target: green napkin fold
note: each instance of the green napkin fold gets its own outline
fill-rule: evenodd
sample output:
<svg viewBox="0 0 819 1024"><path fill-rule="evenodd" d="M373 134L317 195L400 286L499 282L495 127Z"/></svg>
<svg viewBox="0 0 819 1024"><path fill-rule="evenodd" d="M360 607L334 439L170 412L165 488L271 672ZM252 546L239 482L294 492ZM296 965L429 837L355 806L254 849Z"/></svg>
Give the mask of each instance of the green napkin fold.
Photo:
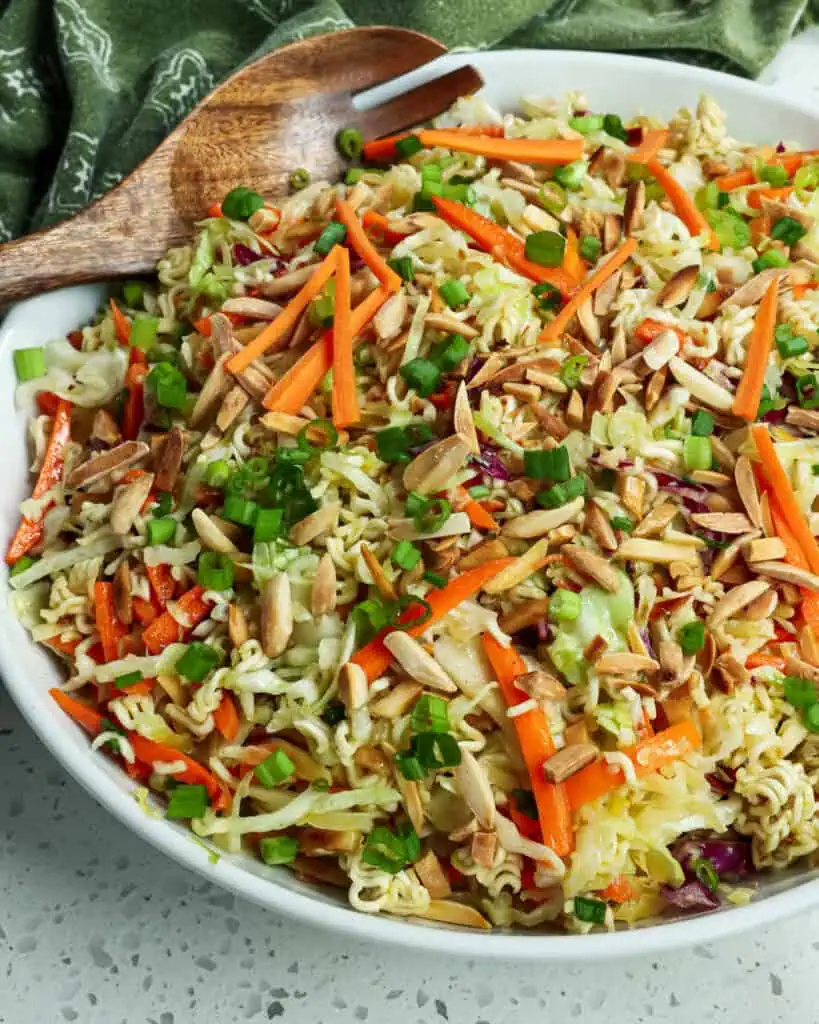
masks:
<svg viewBox="0 0 819 1024"><path fill-rule="evenodd" d="M805 16L807 0L433 0L327 0L138 0L0 0L0 242L71 214L108 189L135 166L211 88L243 62L295 39L357 25L389 23L428 32L452 48L531 47L630 51L703 64L753 76L772 58Z"/></svg>

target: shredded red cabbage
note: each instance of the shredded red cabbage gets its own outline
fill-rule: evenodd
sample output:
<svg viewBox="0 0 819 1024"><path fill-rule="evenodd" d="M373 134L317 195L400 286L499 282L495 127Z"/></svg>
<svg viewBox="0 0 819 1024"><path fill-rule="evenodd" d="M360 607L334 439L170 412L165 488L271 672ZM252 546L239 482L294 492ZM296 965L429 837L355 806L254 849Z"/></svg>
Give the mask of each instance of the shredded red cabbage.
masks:
<svg viewBox="0 0 819 1024"><path fill-rule="evenodd" d="M501 459L497 452L485 445L480 445L480 456L473 456L473 463L479 466L486 473L494 479L502 481L507 481L511 479L511 473Z"/></svg>
<svg viewBox="0 0 819 1024"><path fill-rule="evenodd" d="M241 243L234 243L232 250L233 259L239 266L245 266L266 258L263 254L258 253Z"/></svg>
<svg viewBox="0 0 819 1024"><path fill-rule="evenodd" d="M672 854L683 868L687 879L694 879L695 862L702 857L710 860L721 880L742 878L753 872L750 854L750 844L745 840L737 838L725 838L709 836L687 836L678 841L672 849Z"/></svg>
<svg viewBox="0 0 819 1024"><path fill-rule="evenodd" d="M709 891L702 883L695 879L691 879L676 889L670 886L663 886L662 891L663 895L669 904L684 912L701 911L716 909L720 906L720 899L716 894Z"/></svg>

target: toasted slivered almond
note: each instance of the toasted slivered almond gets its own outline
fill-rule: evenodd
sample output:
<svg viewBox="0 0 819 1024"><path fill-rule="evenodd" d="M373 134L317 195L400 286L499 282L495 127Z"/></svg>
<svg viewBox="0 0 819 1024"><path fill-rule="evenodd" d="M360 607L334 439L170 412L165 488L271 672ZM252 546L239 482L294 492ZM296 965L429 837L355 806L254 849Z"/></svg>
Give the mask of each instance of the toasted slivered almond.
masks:
<svg viewBox="0 0 819 1024"><path fill-rule="evenodd" d="M304 417L291 415L286 413L276 412L267 412L260 420L263 426L272 431L289 435L290 436L297 436L303 429L309 425L310 421Z"/></svg>
<svg viewBox="0 0 819 1024"><path fill-rule="evenodd" d="M597 317L602 317L609 313L619 290L623 275L621 269L616 271L601 285L598 288L593 298L593 311ZM620 360L615 360L615 364L625 358L625 352Z"/></svg>
<svg viewBox="0 0 819 1024"><path fill-rule="evenodd" d="M819 640L813 628L806 625L799 631L799 646L800 652L804 660L815 667L819 667Z"/></svg>
<svg viewBox="0 0 819 1024"><path fill-rule="evenodd" d="M248 396L244 389L238 385L231 388L225 396L217 413L215 423L216 428L222 432L227 430L246 407L249 401Z"/></svg>
<svg viewBox="0 0 819 1024"><path fill-rule="evenodd" d="M573 775L596 759L598 755L598 749L592 742L582 744L568 744L545 761L543 768L546 778L553 783L559 783Z"/></svg>
<svg viewBox="0 0 819 1024"><path fill-rule="evenodd" d="M556 509L535 511L519 516L504 523L502 533L508 537L530 539L542 536L566 523L577 520L583 510L584 500L581 496Z"/></svg>
<svg viewBox="0 0 819 1024"><path fill-rule="evenodd" d="M792 405L788 410L786 416L786 423L795 426L813 431L819 430L819 411L815 410L802 409Z"/></svg>
<svg viewBox="0 0 819 1024"><path fill-rule="evenodd" d="M645 348L642 353L643 360L648 368L653 371L657 371L666 366L672 358L678 354L680 347L680 342L676 333L671 330L666 330L659 333Z"/></svg>
<svg viewBox="0 0 819 1024"><path fill-rule="evenodd" d="M559 701L566 697L567 691L564 685L557 678L541 669L519 675L515 681L517 686L532 698L541 701Z"/></svg>
<svg viewBox="0 0 819 1024"><path fill-rule="evenodd" d="M750 460L745 456L739 456L736 461L735 470L735 481L738 493L749 518L754 525L759 528L762 524L760 501L758 489Z"/></svg>
<svg viewBox="0 0 819 1024"><path fill-rule="evenodd" d="M585 527L602 550L611 552L617 548L617 537L605 512L593 500L586 503L586 514Z"/></svg>
<svg viewBox="0 0 819 1024"><path fill-rule="evenodd" d="M456 436L466 445L470 453L474 455L480 455L480 448L469 399L466 383L462 380L459 385L456 394L453 410L453 425Z"/></svg>
<svg viewBox="0 0 819 1024"><path fill-rule="evenodd" d="M784 269L776 268L771 268L756 274L727 297L726 302L743 308L754 305L760 302L772 281L783 279Z"/></svg>
<svg viewBox="0 0 819 1024"><path fill-rule="evenodd" d="M660 666L663 672L667 675L676 678L680 677L683 673L684 667L684 657L682 649L678 643L669 639L660 641L658 653Z"/></svg>
<svg viewBox="0 0 819 1024"><path fill-rule="evenodd" d="M476 831L472 837L470 849L470 856L474 863L486 868L490 868L493 866L498 843L496 833L485 831Z"/></svg>
<svg viewBox="0 0 819 1024"><path fill-rule="evenodd" d="M622 223L619 215L611 213L605 215L603 225L603 232L602 236L604 253L611 252L616 246L620 239L622 232Z"/></svg>
<svg viewBox="0 0 819 1024"><path fill-rule="evenodd" d="M156 472L155 485L157 490L169 492L173 490L181 467L185 444L184 434L178 426L174 426L168 433L155 459L155 468Z"/></svg>
<svg viewBox="0 0 819 1024"><path fill-rule="evenodd" d="M128 560L124 559L117 568L113 580L113 594L115 611L119 620L126 626L132 623L133 616L131 596L131 574Z"/></svg>
<svg viewBox="0 0 819 1024"><path fill-rule="evenodd" d="M371 574L373 583L381 596L393 602L398 601L399 597L394 585L387 576L381 564L366 544L362 542L360 548L362 556Z"/></svg>
<svg viewBox="0 0 819 1024"><path fill-rule="evenodd" d="M221 312L237 314L258 320L273 320L278 316L282 309L278 304L250 296L240 296L227 299L221 307Z"/></svg>
<svg viewBox="0 0 819 1024"><path fill-rule="evenodd" d="M786 547L783 541L777 537L750 540L744 546L744 554L748 563L777 561L784 559L786 555Z"/></svg>
<svg viewBox="0 0 819 1024"><path fill-rule="evenodd" d="M752 528L752 523L743 513L720 513L695 513L691 515L691 519L696 525L708 530L734 535L748 533Z"/></svg>
<svg viewBox="0 0 819 1024"><path fill-rule="evenodd" d="M596 634L584 649L583 654L584 659L591 664L596 664L608 649L608 644L603 636Z"/></svg>
<svg viewBox="0 0 819 1024"><path fill-rule="evenodd" d="M125 441L113 448L93 456L70 472L66 481L68 487L81 487L94 482L115 471L124 469L147 456L150 450L147 444L137 441Z"/></svg>
<svg viewBox="0 0 819 1024"><path fill-rule="evenodd" d="M728 620L769 589L769 584L763 580L752 580L729 590L713 607L708 622L712 628Z"/></svg>
<svg viewBox="0 0 819 1024"><path fill-rule="evenodd" d="M547 538L541 538L524 553L503 569L485 584L484 591L489 594L500 594L510 589L529 577L538 567L541 561L547 554L549 543Z"/></svg>
<svg viewBox="0 0 819 1024"><path fill-rule="evenodd" d="M649 512L637 525L632 532L632 537L647 537L661 533L677 514L678 510L676 505L666 502L655 506Z"/></svg>
<svg viewBox="0 0 819 1024"><path fill-rule="evenodd" d="M446 313L428 313L424 318L424 323L426 327L452 333L459 334L467 340L472 340L480 335L480 331L471 325L464 322L456 317Z"/></svg>
<svg viewBox="0 0 819 1024"><path fill-rule="evenodd" d="M669 565L671 563L677 561L688 564L696 563L697 558L696 549L690 545L631 536L625 539L614 554L614 558L620 560L631 559Z"/></svg>
<svg viewBox="0 0 819 1024"><path fill-rule="evenodd" d="M711 566L710 575L713 579L721 579L735 564L744 545L759 536L759 531L755 530L734 541L726 548L718 552Z"/></svg>
<svg viewBox="0 0 819 1024"><path fill-rule="evenodd" d="M414 519L406 518L390 520L388 532L389 537L396 540L414 540L444 538L450 538L471 533L472 527L468 515L463 512L455 512L435 531L420 532Z"/></svg>
<svg viewBox="0 0 819 1024"><path fill-rule="evenodd" d="M588 341L595 345L599 342L600 336L600 324L598 319L593 310L593 300L591 296L580 305L577 311L577 319Z"/></svg>
<svg viewBox="0 0 819 1024"><path fill-rule="evenodd" d="M630 183L627 189L623 217L623 232L629 237L640 225L645 210L646 200L646 188L644 180L638 180Z"/></svg>
<svg viewBox="0 0 819 1024"><path fill-rule="evenodd" d="M231 554L238 550L232 539L228 538L205 511L199 508L194 508L191 514L192 522L198 536L204 547L210 550L225 554Z"/></svg>
<svg viewBox="0 0 819 1024"><path fill-rule="evenodd" d="M311 278L318 265L314 263L271 279L261 285L260 289L264 295L275 298L288 295L297 291Z"/></svg>
<svg viewBox="0 0 819 1024"><path fill-rule="evenodd" d="M370 712L373 717L379 717L389 719L394 719L405 713L415 702L422 692L422 686L418 683L411 681L405 681L397 684L388 691L370 703Z"/></svg>
<svg viewBox="0 0 819 1024"><path fill-rule="evenodd" d="M384 637L384 645L406 673L421 684L443 692L457 692L457 687L436 661L417 640L400 630L395 630Z"/></svg>
<svg viewBox="0 0 819 1024"><path fill-rule="evenodd" d="M460 571L465 571L499 558L506 557L509 553L506 544L499 538L494 538L483 542L472 548L459 559L458 566Z"/></svg>
<svg viewBox="0 0 819 1024"><path fill-rule="evenodd" d="M732 477L720 472L712 470L694 470L690 475L695 482L700 483L712 488L727 488L731 486L733 482ZM736 505L721 495L711 495L708 500L712 511L733 511ZM723 508L717 509L713 503L717 499L727 507Z"/></svg>
<svg viewBox="0 0 819 1024"><path fill-rule="evenodd" d="M809 680L815 683L819 683L819 668L801 659L794 656L786 656L785 669L788 674Z"/></svg>
<svg viewBox="0 0 819 1024"><path fill-rule="evenodd" d="M443 489L454 475L464 466L470 454L470 448L459 436L451 436L426 448L405 468L403 480L406 491L415 491L425 495Z"/></svg>
<svg viewBox="0 0 819 1024"><path fill-rule="evenodd" d="M431 899L425 909L414 911L415 916L447 924L487 931L492 930L492 926L481 913L469 905L449 900Z"/></svg>
<svg viewBox="0 0 819 1024"><path fill-rule="evenodd" d="M723 692L730 693L738 686L747 683L750 677L748 672L735 656L726 652L716 659L712 672L711 678Z"/></svg>
<svg viewBox="0 0 819 1024"><path fill-rule="evenodd" d="M390 340L398 336L402 330L407 313L408 306L405 292L401 290L392 295L383 304L374 317L373 324L376 334L380 340L385 341Z"/></svg>
<svg viewBox="0 0 819 1024"><path fill-rule="evenodd" d="M129 532L149 495L154 482L154 475L148 472L140 474L134 481L119 486L115 489L110 511L110 526L113 532L119 535L124 535Z"/></svg>
<svg viewBox="0 0 819 1024"><path fill-rule="evenodd" d="M615 593L620 589L620 576L603 557L587 549L571 545L562 547L562 552L569 560L573 568L577 570L582 575L591 579L608 592Z"/></svg>
<svg viewBox="0 0 819 1024"><path fill-rule="evenodd" d="M302 519L293 526L290 532L290 541L297 546L305 546L321 536L333 530L337 523L340 509L340 505L334 502L323 506Z"/></svg>
<svg viewBox="0 0 819 1024"><path fill-rule="evenodd" d="M668 365L672 374L677 381L690 392L693 397L709 407L721 411L728 412L732 409L734 396L730 391L715 382L677 356L670 358Z"/></svg>
<svg viewBox="0 0 819 1024"><path fill-rule="evenodd" d="M369 693L369 684L367 676L361 666L353 662L347 662L341 666L338 679L339 695L349 714L350 713L367 705Z"/></svg>
<svg viewBox="0 0 819 1024"><path fill-rule="evenodd" d="M213 412L227 390L232 380L223 366L231 356L231 353L227 352L220 355L205 381L198 395L189 420L191 428L198 428L205 419Z"/></svg>
<svg viewBox="0 0 819 1024"><path fill-rule="evenodd" d="M363 744L354 752L353 759L356 765L374 774L381 775L388 777L392 774L392 768L388 759L381 749L370 744Z"/></svg>
<svg viewBox="0 0 819 1024"><path fill-rule="evenodd" d="M544 598L528 600L514 606L501 614L498 621L501 629L506 633L513 634L536 624L545 618L548 612L549 598Z"/></svg>
<svg viewBox="0 0 819 1024"><path fill-rule="evenodd" d="M228 635L233 647L241 647L249 638L250 634L246 618L240 606L234 603L230 603L228 611Z"/></svg>
<svg viewBox="0 0 819 1024"><path fill-rule="evenodd" d="M638 520L642 519L647 485L644 479L634 474L619 473L617 479L617 492L624 507Z"/></svg>
<svg viewBox="0 0 819 1024"><path fill-rule="evenodd" d="M595 666L598 673L605 674L619 675L642 672L653 673L659 671L659 663L649 656L627 652L611 652L601 655Z"/></svg>
<svg viewBox="0 0 819 1024"><path fill-rule="evenodd" d="M339 867L337 861L324 857L311 857L299 855L292 862L292 869L298 878L311 882L343 888L349 887L349 875Z"/></svg>
<svg viewBox="0 0 819 1024"><path fill-rule="evenodd" d="M757 598L745 607L743 617L748 620L759 621L771 618L776 610L779 603L779 596L776 590L772 589L766 593Z"/></svg>
<svg viewBox="0 0 819 1024"><path fill-rule="evenodd" d="M690 265L675 273L665 284L656 296L656 301L659 306L666 308L681 304L691 292L697 280L700 270L699 265Z"/></svg>
<svg viewBox="0 0 819 1024"><path fill-rule="evenodd" d="M784 562L756 562L752 567L755 572L765 574L773 579L793 584L814 591L819 591L819 576L808 571Z"/></svg>
<svg viewBox="0 0 819 1024"><path fill-rule="evenodd" d="M581 718L577 721L573 722L566 726L564 736L567 745L585 743L589 742L589 733L588 726L585 720Z"/></svg>
<svg viewBox="0 0 819 1024"><path fill-rule="evenodd" d="M667 367L663 367L651 375L645 388L645 395L644 402L646 411L651 412L659 402L666 385L668 374Z"/></svg>
<svg viewBox="0 0 819 1024"><path fill-rule="evenodd" d="M582 428L585 414L585 408L583 399L579 391L573 390L570 395L565 414L567 423L572 427L577 428Z"/></svg>
<svg viewBox="0 0 819 1024"><path fill-rule="evenodd" d="M279 657L287 647L293 631L293 614L290 581L285 572L278 572L262 585L260 604L261 618L260 638L263 651L267 657L274 658Z"/></svg>
<svg viewBox="0 0 819 1024"><path fill-rule="evenodd" d="M528 405L538 401L541 396L541 391L540 387L534 384L508 382L502 385L504 393L511 395L518 399L521 403Z"/></svg>
<svg viewBox="0 0 819 1024"><path fill-rule="evenodd" d="M474 815L482 829L491 830L495 824L496 816L495 804L490 783L483 769L472 753L462 746L461 751L461 761L454 771L455 784L468 807Z"/></svg>
<svg viewBox="0 0 819 1024"><path fill-rule="evenodd" d="M336 596L337 576L334 563L329 553L325 552L320 559L313 582L311 590L311 612L314 617L320 616L333 611L336 605Z"/></svg>
<svg viewBox="0 0 819 1024"><path fill-rule="evenodd" d="M477 388L482 387L503 368L504 364L503 357L496 353L492 353L479 369L475 375L473 375L467 384L468 390L473 390Z"/></svg>
<svg viewBox="0 0 819 1024"><path fill-rule="evenodd" d="M535 405L530 408L540 424L549 436L557 442L562 441L570 433L570 429L564 421L559 417L550 412L542 405Z"/></svg>
<svg viewBox="0 0 819 1024"><path fill-rule="evenodd" d="M423 856L414 862L413 867L418 877L432 899L444 899L451 894L451 887L447 876L433 850L427 850Z"/></svg>
<svg viewBox="0 0 819 1024"><path fill-rule="evenodd" d="M118 443L122 440L121 433L117 424L111 415L104 409L98 409L94 416L89 439L94 440L102 441L105 445L112 446Z"/></svg>
<svg viewBox="0 0 819 1024"><path fill-rule="evenodd" d="M712 455L717 464L726 472L734 472L737 460L734 455L722 439L712 435L711 439Z"/></svg>

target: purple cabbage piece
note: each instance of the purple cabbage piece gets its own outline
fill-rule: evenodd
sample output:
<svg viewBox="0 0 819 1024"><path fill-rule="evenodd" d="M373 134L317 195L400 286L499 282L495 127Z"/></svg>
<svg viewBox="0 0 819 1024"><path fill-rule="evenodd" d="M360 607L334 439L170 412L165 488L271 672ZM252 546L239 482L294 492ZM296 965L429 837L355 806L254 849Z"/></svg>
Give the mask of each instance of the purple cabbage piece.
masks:
<svg viewBox="0 0 819 1024"><path fill-rule="evenodd" d="M479 371L483 364L483 360L477 357L473 357L471 361L465 377L466 382L470 381Z"/></svg>
<svg viewBox="0 0 819 1024"><path fill-rule="evenodd" d="M245 266L253 263L265 258L263 255L254 251L247 246L241 243L235 243L232 247L232 253L234 261L241 266Z"/></svg>
<svg viewBox="0 0 819 1024"><path fill-rule="evenodd" d="M706 512L710 511L707 501L709 490L705 486L685 481L679 476L663 471L653 471L660 488L676 494L681 498L689 511L696 513Z"/></svg>
<svg viewBox="0 0 819 1024"><path fill-rule="evenodd" d="M502 481L507 481L511 479L511 473L500 458L497 452L485 445L480 445L480 455L473 458L473 463L494 479Z"/></svg>
<svg viewBox="0 0 819 1024"><path fill-rule="evenodd" d="M549 637L549 628L547 619L543 618L538 620L536 624L538 636L538 639L542 642L548 641Z"/></svg>
<svg viewBox="0 0 819 1024"><path fill-rule="evenodd" d="M721 880L742 878L752 873L752 865L750 857L750 843L742 839L690 835L682 838L672 848L672 854L682 867L688 880L695 880L695 862L701 858L710 860Z"/></svg>
<svg viewBox="0 0 819 1024"><path fill-rule="evenodd" d="M776 153L784 153L786 150L786 145L781 141L776 144Z"/></svg>
<svg viewBox="0 0 819 1024"><path fill-rule="evenodd" d="M698 880L692 879L676 889L670 886L663 886L662 893L669 904L684 912L692 912L716 909L720 906L720 899L716 894L711 892Z"/></svg>

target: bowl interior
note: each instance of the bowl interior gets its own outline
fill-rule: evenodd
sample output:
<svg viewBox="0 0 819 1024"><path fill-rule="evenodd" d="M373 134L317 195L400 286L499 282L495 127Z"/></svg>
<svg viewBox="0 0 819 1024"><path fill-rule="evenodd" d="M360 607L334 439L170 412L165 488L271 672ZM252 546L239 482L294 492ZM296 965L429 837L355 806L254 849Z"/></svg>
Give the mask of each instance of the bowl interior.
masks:
<svg viewBox="0 0 819 1024"><path fill-rule="evenodd" d="M103 755L90 752L86 737L61 713L46 692L61 679L55 661L31 641L10 610L7 574L0 574L0 669L9 692L41 739L91 794L135 831L186 866L262 905L361 937L462 954L549 960L584 960L651 951L713 939L813 905L819 897L814 871L797 870L762 880L759 899L750 906L610 935L482 934L359 914L349 909L342 898L301 883L286 869L270 869L248 856L215 858L183 828L145 814L131 795L131 782ZM819 116L752 83L700 69L625 56L571 52L509 51L466 55L453 53L404 79L409 82L421 81L468 60L484 73L487 99L502 109L515 109L520 95L559 95L571 90L583 90L590 108L629 115L637 111L668 117L680 106L695 107L700 94L707 92L727 111L729 134L740 139L772 143L782 139L807 147L819 147ZM4 549L17 526L19 502L29 493L25 433L29 409L15 409L11 352L16 348L42 344L75 328L90 319L106 296L105 288L88 286L53 293L27 301L12 309L0 329L0 431L7 484L0 492L0 544Z"/></svg>

